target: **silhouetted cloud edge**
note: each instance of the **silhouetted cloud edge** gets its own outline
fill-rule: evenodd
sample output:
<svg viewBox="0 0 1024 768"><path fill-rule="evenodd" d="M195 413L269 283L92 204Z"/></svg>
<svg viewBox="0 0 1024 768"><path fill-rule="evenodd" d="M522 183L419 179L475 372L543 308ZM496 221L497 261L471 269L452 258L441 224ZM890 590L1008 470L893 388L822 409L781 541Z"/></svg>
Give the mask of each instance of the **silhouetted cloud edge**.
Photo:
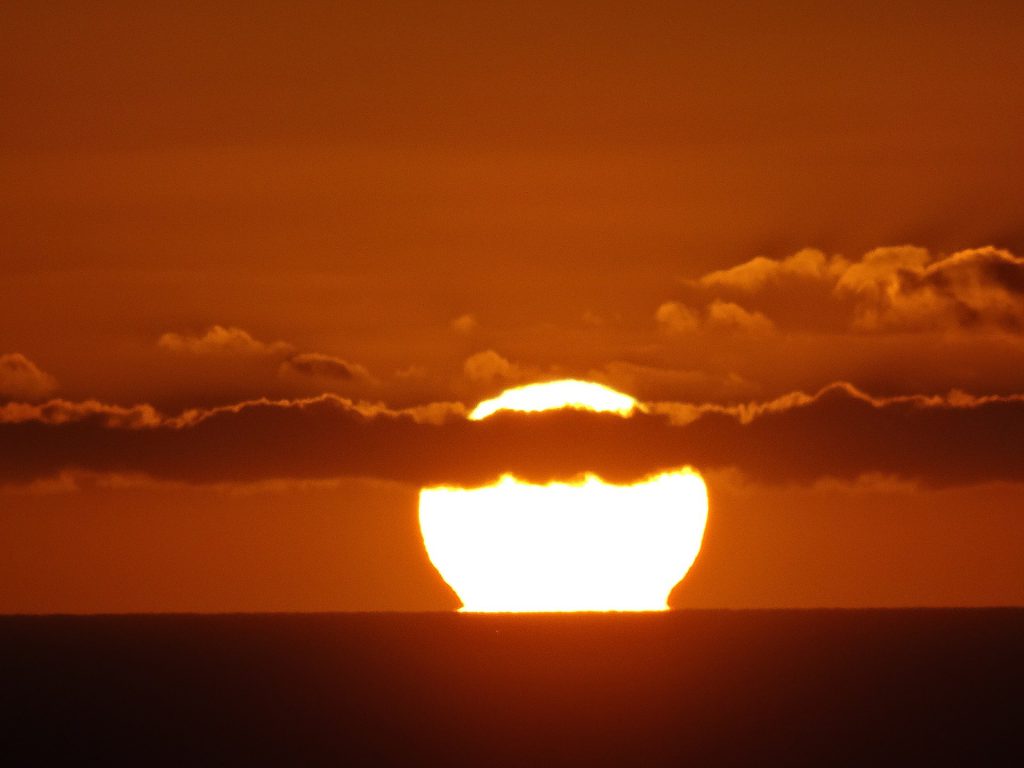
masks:
<svg viewBox="0 0 1024 768"><path fill-rule="evenodd" d="M809 484L825 479L849 480L876 473L934 487L1024 480L1018 447L1024 443L1024 394L977 396L955 390L945 395L872 396L845 382L835 382L814 393L794 392L767 402L727 405L660 402L646 404L647 412L629 418L577 411L534 414L502 413L482 422L468 422L461 403L434 403L405 410L328 395L297 400L256 400L164 416L148 405L125 407L95 402L12 403L0 406L0 485L23 485L71 471L151 477L155 480L205 484L342 477L371 478L421 485L485 483L508 471L534 481L571 478L589 470L615 482L627 482L670 467L690 465L707 472L732 467L756 482Z"/></svg>

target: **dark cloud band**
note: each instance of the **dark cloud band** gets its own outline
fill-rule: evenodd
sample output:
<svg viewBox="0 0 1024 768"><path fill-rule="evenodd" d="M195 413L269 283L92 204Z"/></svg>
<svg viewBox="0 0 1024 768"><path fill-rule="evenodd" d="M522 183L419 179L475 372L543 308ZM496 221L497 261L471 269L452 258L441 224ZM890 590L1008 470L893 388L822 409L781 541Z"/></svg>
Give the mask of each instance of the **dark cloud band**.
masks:
<svg viewBox="0 0 1024 768"><path fill-rule="evenodd" d="M855 478L868 473L883 473L936 486L1023 480L1024 400L1021 396L978 398L962 395L940 398L911 397L873 399L846 385L833 385L812 396L796 396L745 408L696 407L684 421L665 413L647 413L624 419L614 415L566 411L537 414L502 413L482 422L468 422L455 407L405 412L356 405L341 398L326 396L305 401L255 402L167 419L115 420L94 404L85 404L77 417L69 417L69 403L54 417L43 408L0 423L0 483L21 484L49 477L66 470L144 474L157 479L196 483L245 482L274 478L370 477L419 484L480 484L508 471L535 481L569 478L587 470L622 483L662 469L688 464L703 470L735 467L754 480L772 483L808 483L824 478Z"/></svg>

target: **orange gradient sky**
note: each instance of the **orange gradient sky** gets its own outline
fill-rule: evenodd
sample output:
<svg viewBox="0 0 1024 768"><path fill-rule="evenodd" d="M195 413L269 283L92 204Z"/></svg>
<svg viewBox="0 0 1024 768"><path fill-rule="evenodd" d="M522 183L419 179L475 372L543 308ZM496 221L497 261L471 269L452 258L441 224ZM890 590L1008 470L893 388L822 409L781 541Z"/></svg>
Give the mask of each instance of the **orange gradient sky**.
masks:
<svg viewBox="0 0 1024 768"><path fill-rule="evenodd" d="M541 483L594 471L620 482L691 463L707 480L711 509L702 552L669 603L675 607L1024 605L1024 239L1019 172L1024 163L1024 14L1016 2L862 3L373 3L279 3L245 11L196 3L5 3L0 18L0 612L453 609L459 602L432 570L417 532L416 495L423 484L487 484L508 471ZM645 407L625 418L583 413L501 414L473 423L470 410L507 387L556 378L589 379L636 397Z"/></svg>

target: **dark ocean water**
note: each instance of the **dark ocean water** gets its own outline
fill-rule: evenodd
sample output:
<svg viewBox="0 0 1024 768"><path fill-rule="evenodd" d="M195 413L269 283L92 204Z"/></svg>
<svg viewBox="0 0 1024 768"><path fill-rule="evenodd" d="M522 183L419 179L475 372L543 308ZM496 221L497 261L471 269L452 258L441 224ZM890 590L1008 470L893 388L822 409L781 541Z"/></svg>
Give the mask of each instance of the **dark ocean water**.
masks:
<svg viewBox="0 0 1024 768"><path fill-rule="evenodd" d="M1 764L268 765L773 765L777 764L1024 765L1024 609L881 611L684 611L661 614L483 615L431 614L159 615L76 617L0 617Z"/></svg>

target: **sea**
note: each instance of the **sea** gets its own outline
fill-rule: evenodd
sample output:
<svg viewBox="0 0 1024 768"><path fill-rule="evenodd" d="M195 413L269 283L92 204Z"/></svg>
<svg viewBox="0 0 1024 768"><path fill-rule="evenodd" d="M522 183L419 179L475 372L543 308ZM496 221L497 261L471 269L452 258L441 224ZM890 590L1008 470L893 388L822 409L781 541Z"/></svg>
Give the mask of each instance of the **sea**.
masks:
<svg viewBox="0 0 1024 768"><path fill-rule="evenodd" d="M0 764L182 766L267 765L549 766L765 765L1024 765L1024 608L989 609L680 611L657 613L510 614L404 613L35 616L0 616Z"/></svg>

